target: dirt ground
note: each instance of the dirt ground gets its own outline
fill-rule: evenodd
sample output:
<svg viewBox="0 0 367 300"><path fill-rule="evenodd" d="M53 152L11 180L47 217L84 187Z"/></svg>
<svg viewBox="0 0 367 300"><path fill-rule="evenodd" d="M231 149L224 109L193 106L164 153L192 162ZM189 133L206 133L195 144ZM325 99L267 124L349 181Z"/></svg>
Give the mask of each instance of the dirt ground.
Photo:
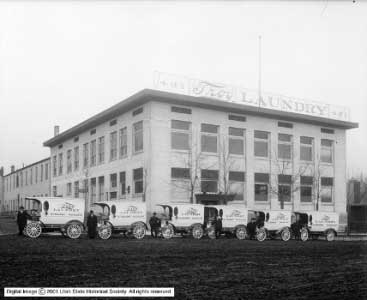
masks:
<svg viewBox="0 0 367 300"><path fill-rule="evenodd" d="M163 287L174 287L176 299L340 299L367 299L367 242L343 242L309 241L305 243L293 240L286 243L279 241L266 241L262 243L255 241L242 241L224 238L218 240L182 238L177 238L170 240L158 240L149 238L138 240L120 237L115 237L110 240L90 240L84 237L78 240L73 240L59 236L43 236L34 240L11 235L0 237L0 287Z"/></svg>

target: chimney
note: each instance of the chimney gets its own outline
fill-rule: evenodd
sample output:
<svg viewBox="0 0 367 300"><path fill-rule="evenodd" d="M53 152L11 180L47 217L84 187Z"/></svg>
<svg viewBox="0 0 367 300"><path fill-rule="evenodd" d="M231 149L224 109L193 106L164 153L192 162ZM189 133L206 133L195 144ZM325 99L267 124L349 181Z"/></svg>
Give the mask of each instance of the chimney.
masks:
<svg viewBox="0 0 367 300"><path fill-rule="evenodd" d="M54 137L58 135L60 130L60 126L56 125L54 127Z"/></svg>
<svg viewBox="0 0 367 300"><path fill-rule="evenodd" d="M13 165L11 165L11 172L12 174L15 170L15 166Z"/></svg>

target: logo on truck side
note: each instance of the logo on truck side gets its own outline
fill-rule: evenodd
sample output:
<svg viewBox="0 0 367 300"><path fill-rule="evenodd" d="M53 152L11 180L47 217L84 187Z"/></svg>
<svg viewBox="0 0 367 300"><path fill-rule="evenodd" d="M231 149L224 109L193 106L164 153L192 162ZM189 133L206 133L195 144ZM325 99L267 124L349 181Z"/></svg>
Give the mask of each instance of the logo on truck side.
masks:
<svg viewBox="0 0 367 300"><path fill-rule="evenodd" d="M230 213L232 214L227 215L228 218L243 218L244 216L240 210L234 210Z"/></svg>
<svg viewBox="0 0 367 300"><path fill-rule="evenodd" d="M197 209L190 207L192 208L187 209L186 212L185 212L181 215L188 216L199 216L201 215L199 211Z"/></svg>
<svg viewBox="0 0 367 300"><path fill-rule="evenodd" d="M54 208L54 211L63 212L79 212L79 208L76 208L74 204L66 202L62 204L60 208Z"/></svg>

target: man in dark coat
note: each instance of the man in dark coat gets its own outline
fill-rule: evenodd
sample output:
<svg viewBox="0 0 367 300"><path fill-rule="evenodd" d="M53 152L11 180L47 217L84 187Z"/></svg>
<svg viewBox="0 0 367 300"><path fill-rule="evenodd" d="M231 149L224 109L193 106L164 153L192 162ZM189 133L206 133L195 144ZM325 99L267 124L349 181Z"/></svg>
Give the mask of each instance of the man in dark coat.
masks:
<svg viewBox="0 0 367 300"><path fill-rule="evenodd" d="M153 238L157 238L158 236L158 232L161 224L160 219L156 216L156 212L154 212L152 217L150 218L149 222L151 229L151 235Z"/></svg>
<svg viewBox="0 0 367 300"><path fill-rule="evenodd" d="M20 236L23 235L23 231L27 223L27 220L29 217L26 211L25 211L23 206L20 206L17 216L17 222L19 231L18 235Z"/></svg>
<svg viewBox="0 0 367 300"><path fill-rule="evenodd" d="M222 231L222 218L219 214L216 218L215 225L214 224L215 228L215 234L216 238L220 238L219 237Z"/></svg>
<svg viewBox="0 0 367 300"><path fill-rule="evenodd" d="M88 234L89 238L93 239L96 236L97 224L98 223L97 218L94 214L93 210L91 210L89 215L87 219Z"/></svg>

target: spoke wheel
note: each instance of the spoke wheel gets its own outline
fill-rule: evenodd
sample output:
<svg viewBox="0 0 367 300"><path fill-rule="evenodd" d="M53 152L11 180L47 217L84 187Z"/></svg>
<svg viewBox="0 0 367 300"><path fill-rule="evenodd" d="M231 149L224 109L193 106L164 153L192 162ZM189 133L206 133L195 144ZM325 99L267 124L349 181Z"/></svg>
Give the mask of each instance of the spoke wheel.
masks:
<svg viewBox="0 0 367 300"><path fill-rule="evenodd" d="M237 239L242 240L246 239L247 235L247 231L245 226L239 226L236 230L235 234L236 234Z"/></svg>
<svg viewBox="0 0 367 300"><path fill-rule="evenodd" d="M305 241L304 242L308 240L309 236L308 230L306 228L302 228L300 233L300 237L301 241Z"/></svg>
<svg viewBox="0 0 367 300"><path fill-rule="evenodd" d="M171 239L172 238L174 234L174 230L172 226L170 225L165 225L162 229L162 234L163 238L167 239Z"/></svg>
<svg viewBox="0 0 367 300"><path fill-rule="evenodd" d="M285 242L290 240L291 236L291 232L290 232L289 228L284 228L286 229L283 229L281 233L281 237L282 241L286 241Z"/></svg>
<svg viewBox="0 0 367 300"><path fill-rule="evenodd" d="M208 228L207 233L208 237L211 239L216 239L215 228L216 227L212 226Z"/></svg>
<svg viewBox="0 0 367 300"><path fill-rule="evenodd" d="M333 230L329 230L326 234L326 240L330 242L334 241L335 239L335 232Z"/></svg>
<svg viewBox="0 0 367 300"><path fill-rule="evenodd" d="M146 229L144 225L142 224L136 224L138 225L134 226L133 231L133 236L137 239L142 239L144 238L146 233Z"/></svg>
<svg viewBox="0 0 367 300"><path fill-rule="evenodd" d="M82 232L82 230L81 225L80 225L76 223L71 223L67 228L67 236L72 239L76 239L79 238Z"/></svg>
<svg viewBox="0 0 367 300"><path fill-rule="evenodd" d="M98 232L99 237L104 240L106 240L110 238L112 234L112 230L111 226L107 225L102 225L104 226L99 227Z"/></svg>
<svg viewBox="0 0 367 300"><path fill-rule="evenodd" d="M29 236L31 238L36 238L40 236L42 231L42 227L41 227L40 223L35 222L31 222L29 223L28 223L25 230L28 237Z"/></svg>
<svg viewBox="0 0 367 300"><path fill-rule="evenodd" d="M192 230L192 234L193 238L197 239L201 239L204 234L204 232L203 228L199 225L195 225Z"/></svg>
<svg viewBox="0 0 367 300"><path fill-rule="evenodd" d="M256 236L257 240L261 242L265 240L267 238L267 234L265 229L263 228L259 228L261 229L258 229Z"/></svg>

